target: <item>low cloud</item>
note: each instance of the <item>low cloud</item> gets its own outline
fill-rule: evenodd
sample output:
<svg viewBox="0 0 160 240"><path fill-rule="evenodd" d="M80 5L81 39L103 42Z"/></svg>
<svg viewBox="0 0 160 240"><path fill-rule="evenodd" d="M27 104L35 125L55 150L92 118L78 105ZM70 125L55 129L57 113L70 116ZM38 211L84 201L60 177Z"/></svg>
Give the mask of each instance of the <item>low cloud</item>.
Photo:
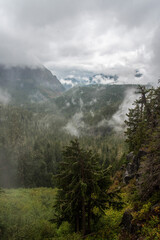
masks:
<svg viewBox="0 0 160 240"><path fill-rule="evenodd" d="M134 101L138 98L138 94L136 94L135 89L130 89L126 91L124 99L121 105L120 105L118 110L112 117L108 122L107 124L111 127L117 132L124 132L125 125L124 122L125 121L127 117L126 115L130 109L134 107L133 105Z"/></svg>
<svg viewBox="0 0 160 240"><path fill-rule="evenodd" d="M0 90L0 103L5 105L9 103L11 101L11 97L8 92L1 89Z"/></svg>
<svg viewBox="0 0 160 240"><path fill-rule="evenodd" d="M81 131L85 126L85 124L82 119L83 117L83 112L78 112L80 113L76 113L66 125L63 129L64 130L69 134L72 136L79 137L81 135Z"/></svg>

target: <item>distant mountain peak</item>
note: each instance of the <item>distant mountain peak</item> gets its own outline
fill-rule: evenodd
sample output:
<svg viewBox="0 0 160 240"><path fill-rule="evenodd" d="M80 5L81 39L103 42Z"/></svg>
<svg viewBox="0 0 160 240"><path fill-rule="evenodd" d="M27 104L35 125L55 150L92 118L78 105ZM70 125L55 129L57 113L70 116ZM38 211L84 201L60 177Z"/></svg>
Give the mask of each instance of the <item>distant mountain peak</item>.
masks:
<svg viewBox="0 0 160 240"><path fill-rule="evenodd" d="M99 74L95 74L97 75L92 75L94 76L90 78L91 82L91 84L113 84L118 80L118 76L116 75L111 75Z"/></svg>
<svg viewBox="0 0 160 240"><path fill-rule="evenodd" d="M19 102L27 103L28 102L43 102L43 101L57 96L62 92L64 91L64 87L57 78L57 77L52 74L47 68L43 66L37 67L20 66L12 67L6 67L2 65L0 65L0 89L7 91L10 95L13 101L14 102L18 103Z"/></svg>
<svg viewBox="0 0 160 240"><path fill-rule="evenodd" d="M94 74L93 76L87 77L79 77L69 76L65 78L60 80L62 84L63 84L66 89L68 89L75 86L81 86L90 85L99 84L106 85L115 84L118 79L118 76L116 75L109 75L111 74L106 75L101 73L99 74Z"/></svg>

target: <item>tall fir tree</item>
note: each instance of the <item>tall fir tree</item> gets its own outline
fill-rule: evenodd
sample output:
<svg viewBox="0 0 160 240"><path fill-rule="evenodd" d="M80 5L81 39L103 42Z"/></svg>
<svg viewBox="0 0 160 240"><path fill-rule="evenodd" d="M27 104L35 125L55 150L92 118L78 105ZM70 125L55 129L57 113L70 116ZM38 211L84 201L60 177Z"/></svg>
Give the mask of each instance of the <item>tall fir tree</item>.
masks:
<svg viewBox="0 0 160 240"><path fill-rule="evenodd" d="M69 222L74 226L75 232L82 232L83 236L91 231L91 220L93 223L95 215L94 210L96 207L102 213L106 207L106 203L110 201L107 192L108 187L109 189L110 181L109 175L107 169L103 170L99 163L100 161L98 155L89 150L85 150L80 147L78 140L73 140L70 145L66 147L63 153L63 160L60 164L60 174L56 175L58 190L56 207L58 215L57 215L59 223L65 220Z"/></svg>
<svg viewBox="0 0 160 240"><path fill-rule="evenodd" d="M156 191L160 191L160 148L160 91L160 87L147 89L143 86L139 87L140 98L135 103L135 108L129 110L128 119L126 122L127 126L126 134L129 147L129 151L133 151L137 158L139 156L139 152L142 151L144 156L140 157L139 182L139 188L141 197L145 199L152 195Z"/></svg>

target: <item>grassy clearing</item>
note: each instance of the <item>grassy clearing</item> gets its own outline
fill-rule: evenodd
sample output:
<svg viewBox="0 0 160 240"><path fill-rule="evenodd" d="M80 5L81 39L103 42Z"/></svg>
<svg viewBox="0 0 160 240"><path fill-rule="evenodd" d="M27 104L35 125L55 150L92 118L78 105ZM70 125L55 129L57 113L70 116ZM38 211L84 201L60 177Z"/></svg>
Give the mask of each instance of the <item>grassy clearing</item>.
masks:
<svg viewBox="0 0 160 240"><path fill-rule="evenodd" d="M4 240L10 239L14 240L23 239L44 239L49 237L53 237L55 234L55 226L48 221L53 217L54 212L54 208L53 208L55 200L56 190L48 188L38 188L36 189L16 189L6 190L0 194L0 224L1 230L0 235L0 239L6 239Z"/></svg>

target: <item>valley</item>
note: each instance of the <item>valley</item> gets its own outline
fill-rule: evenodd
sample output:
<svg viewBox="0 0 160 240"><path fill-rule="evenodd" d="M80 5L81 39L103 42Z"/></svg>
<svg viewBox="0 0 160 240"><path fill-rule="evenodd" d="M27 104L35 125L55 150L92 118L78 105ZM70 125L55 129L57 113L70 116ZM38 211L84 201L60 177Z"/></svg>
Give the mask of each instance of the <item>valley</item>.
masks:
<svg viewBox="0 0 160 240"><path fill-rule="evenodd" d="M59 82L51 84L43 81L47 75L43 74L42 79L37 77L39 70L25 69L27 77L22 74L22 79L18 79L22 71L13 69L14 75L18 71L16 83L11 78L6 82L0 81L2 92L6 90L6 98L2 95L0 106L0 210L0 236L2 240L19 239L54 239L58 240L69 239L81 240L84 236L87 240L100 239L136 239L140 236L155 239L159 238L158 222L159 216L159 178L158 174L159 164L159 149L158 145L159 133L159 88L155 89L131 84L121 85L97 85L77 86L65 91ZM80 169L72 168L76 162L71 165L72 155L65 159L67 148L82 154L82 158L74 158L81 162L84 157L88 169L94 171L93 186L85 183L88 189L85 196L85 207L87 212L89 203L91 200L91 209L90 226L82 234L82 213L79 208L79 226L74 229L74 220L69 216L75 212L65 207L66 200L70 205L74 200L74 207L82 202L77 202L77 198L69 198L70 194L62 193L64 183L60 183L63 177L67 177L67 166L63 170L62 164L70 165L68 170L72 172L72 177L67 185L73 187L72 191L77 191L73 186L80 186L76 188L83 189L82 181L72 184L74 178ZM148 169L152 164L154 181L150 175L150 186L146 191ZM134 221L125 220L125 213ZM89 199L87 194L91 186L92 191ZM43 95L43 99L37 95L37 91ZM90 214L86 212L85 217L89 218ZM154 153L154 162L150 159ZM29 74L33 81L28 81ZM77 195L81 196L82 193L78 191ZM76 150L76 144L81 147ZM56 81L56 77L50 77ZM55 180L59 177L59 183Z"/></svg>

